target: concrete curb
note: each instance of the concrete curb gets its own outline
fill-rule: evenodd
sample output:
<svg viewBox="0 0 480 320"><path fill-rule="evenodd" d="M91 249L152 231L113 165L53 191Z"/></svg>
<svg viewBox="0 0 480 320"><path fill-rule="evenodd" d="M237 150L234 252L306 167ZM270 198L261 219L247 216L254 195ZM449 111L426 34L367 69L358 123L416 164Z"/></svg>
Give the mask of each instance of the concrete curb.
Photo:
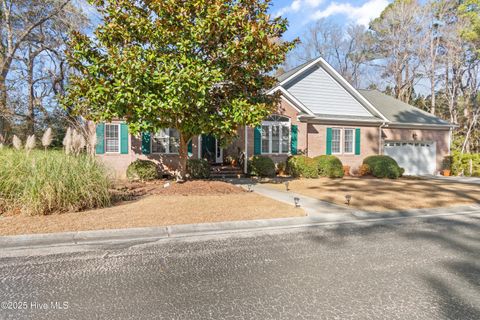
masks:
<svg viewBox="0 0 480 320"><path fill-rule="evenodd" d="M41 234L10 236L0 236L0 249L16 249L38 247L92 244L146 240L155 241L165 239L183 238L222 234L233 234L237 233L287 229L304 228L345 224L374 223L392 223L411 218L430 218L461 215L480 215L480 206L463 206L461 207L435 209L414 210L406 212L395 212L386 214L372 213L365 214L341 215L309 216L305 217L238 221L198 224L178 225L158 227L102 230Z"/></svg>

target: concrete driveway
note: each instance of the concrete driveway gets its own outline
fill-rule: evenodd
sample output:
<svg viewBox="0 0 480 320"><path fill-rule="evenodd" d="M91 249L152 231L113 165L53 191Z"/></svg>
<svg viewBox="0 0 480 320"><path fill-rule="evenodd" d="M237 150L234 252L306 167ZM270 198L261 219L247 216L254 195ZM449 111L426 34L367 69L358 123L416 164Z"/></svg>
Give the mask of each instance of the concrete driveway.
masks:
<svg viewBox="0 0 480 320"><path fill-rule="evenodd" d="M474 177L454 176L449 176L451 177L442 176L426 175L425 178L434 179L438 180L456 182L470 184L479 184L480 186L480 177Z"/></svg>

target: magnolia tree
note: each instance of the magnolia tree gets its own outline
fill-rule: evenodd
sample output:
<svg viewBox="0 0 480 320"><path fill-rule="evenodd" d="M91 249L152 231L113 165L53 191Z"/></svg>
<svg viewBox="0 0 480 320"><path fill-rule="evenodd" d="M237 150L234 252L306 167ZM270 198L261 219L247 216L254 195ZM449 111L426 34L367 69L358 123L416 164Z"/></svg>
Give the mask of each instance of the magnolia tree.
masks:
<svg viewBox="0 0 480 320"><path fill-rule="evenodd" d="M277 81L271 75L273 70L283 63L287 52L292 49L296 41L286 42L280 40L287 27L287 21L282 18L271 18L267 13L271 0L104 0L91 1L103 17L103 24L96 29L93 37L78 33L73 34L70 43L69 62L78 72L70 81L69 92L64 102L66 106L74 107L77 112L94 121L107 121L115 118L126 119L132 133L151 132L163 128L176 128L180 134L180 177L185 178L188 142L193 136L208 132L221 139L234 136L239 125L256 125L273 110L278 97L265 94Z"/></svg>

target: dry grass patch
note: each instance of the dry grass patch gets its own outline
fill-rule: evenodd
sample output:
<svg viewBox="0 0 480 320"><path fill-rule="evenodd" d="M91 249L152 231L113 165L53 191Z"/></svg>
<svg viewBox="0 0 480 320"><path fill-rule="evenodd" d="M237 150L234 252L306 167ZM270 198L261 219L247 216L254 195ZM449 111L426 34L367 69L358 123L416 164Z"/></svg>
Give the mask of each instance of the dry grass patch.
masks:
<svg viewBox="0 0 480 320"><path fill-rule="evenodd" d="M293 180L289 184L290 190L294 192L322 200L345 206L345 195L349 194L352 196L351 207L367 211L375 212L440 207L457 205L478 204L480 200L480 185L457 183L436 180L403 178L395 180L368 178L345 177L344 179L330 179L326 178ZM271 184L271 186L284 190L284 184Z"/></svg>
<svg viewBox="0 0 480 320"><path fill-rule="evenodd" d="M241 188L221 182L209 181L193 181L183 184L173 184L168 188L163 188L164 182L123 186L125 188L152 195L143 197L138 200L126 202L117 206L102 209L73 213L57 214L46 216L36 216L32 217L20 215L0 217L0 235L6 235L76 231L159 226L227 221L292 217L305 215L303 210L256 194L245 192Z"/></svg>

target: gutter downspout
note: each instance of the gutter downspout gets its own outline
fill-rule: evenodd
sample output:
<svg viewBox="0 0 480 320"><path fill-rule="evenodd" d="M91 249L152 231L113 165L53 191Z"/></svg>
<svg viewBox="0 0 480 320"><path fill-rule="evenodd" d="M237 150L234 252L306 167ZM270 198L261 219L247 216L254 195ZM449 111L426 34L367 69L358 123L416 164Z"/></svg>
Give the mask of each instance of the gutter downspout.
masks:
<svg viewBox="0 0 480 320"><path fill-rule="evenodd" d="M451 155L451 147L452 139L453 127L450 127L449 132L448 150L448 155Z"/></svg>
<svg viewBox="0 0 480 320"><path fill-rule="evenodd" d="M383 154L383 150L382 145L383 147L382 136L382 128L388 127L388 126L387 122L383 122L379 127L379 143L378 148L379 146L378 153L380 155L382 155Z"/></svg>

